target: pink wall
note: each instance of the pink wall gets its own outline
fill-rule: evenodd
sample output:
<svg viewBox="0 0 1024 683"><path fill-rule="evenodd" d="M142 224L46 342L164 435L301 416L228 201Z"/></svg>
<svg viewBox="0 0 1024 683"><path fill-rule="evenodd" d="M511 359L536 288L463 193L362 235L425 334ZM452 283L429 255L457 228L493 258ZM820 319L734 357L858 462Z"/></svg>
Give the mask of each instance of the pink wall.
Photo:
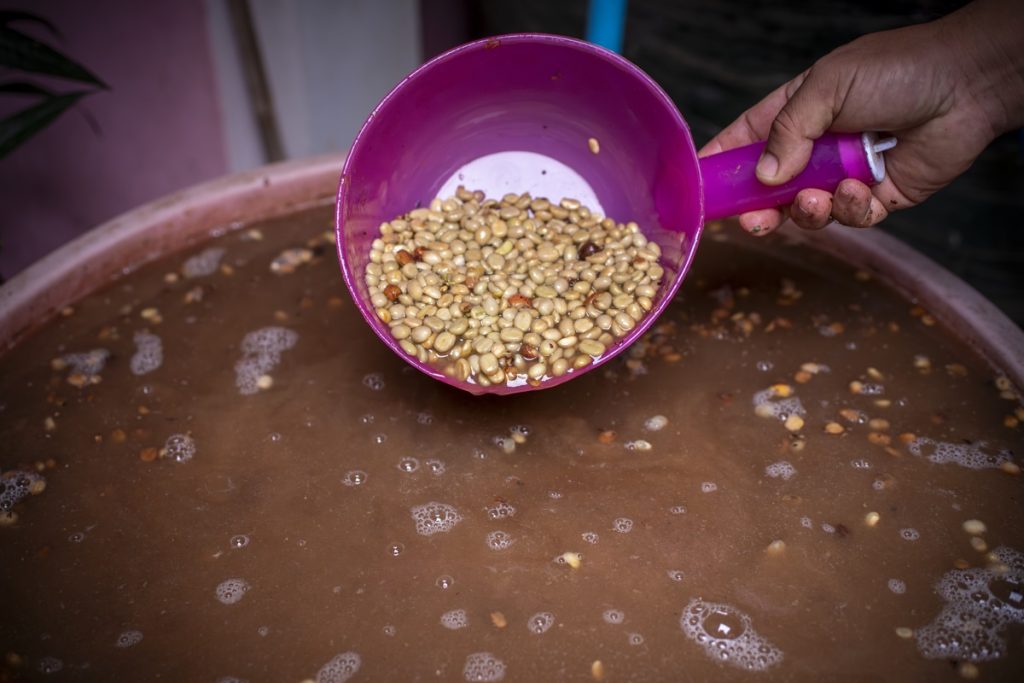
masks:
<svg viewBox="0 0 1024 683"><path fill-rule="evenodd" d="M8 3L6 9L23 9L49 18L64 35L61 41L34 27L17 26L64 51L105 80L112 90L87 97L76 106L87 111L100 127L96 133L81 112L72 110L0 163L0 274L8 278L69 239L126 210L170 192L225 173L227 166L202 0L39 0ZM0 114L12 110L10 102L0 105ZM52 82L68 90L75 84Z"/></svg>

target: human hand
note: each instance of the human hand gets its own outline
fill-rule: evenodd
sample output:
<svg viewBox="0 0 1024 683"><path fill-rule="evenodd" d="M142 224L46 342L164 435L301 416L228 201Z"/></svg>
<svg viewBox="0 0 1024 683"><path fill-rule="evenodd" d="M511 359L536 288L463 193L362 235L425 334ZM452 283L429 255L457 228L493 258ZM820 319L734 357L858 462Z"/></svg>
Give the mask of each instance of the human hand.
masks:
<svg viewBox="0 0 1024 683"><path fill-rule="evenodd" d="M800 227L818 230L834 219L848 226L867 227L879 223L891 211L916 205L963 173L994 137L1019 124L1024 93L1024 54L1018 36L1024 34L1020 14L1012 9L1013 0L980 2L932 23L867 35L833 51L797 77L774 91L717 135L699 153L704 156L766 139L766 149L756 168L759 181L772 186L788 181L805 169L814 141L828 130L841 132L882 131L896 135L899 145L886 153L886 179L872 188L854 179L843 180L834 193L813 189L801 190L790 207L753 211L740 216L740 225L751 234L764 235L776 229L788 216Z"/></svg>

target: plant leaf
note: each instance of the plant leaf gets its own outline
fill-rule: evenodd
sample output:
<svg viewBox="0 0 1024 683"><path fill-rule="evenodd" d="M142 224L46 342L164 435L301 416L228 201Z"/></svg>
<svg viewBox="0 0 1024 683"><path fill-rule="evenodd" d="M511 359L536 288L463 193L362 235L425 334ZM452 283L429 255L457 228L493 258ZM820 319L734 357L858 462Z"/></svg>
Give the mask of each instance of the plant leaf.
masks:
<svg viewBox="0 0 1024 683"><path fill-rule="evenodd" d="M25 21L37 23L48 29L55 37L62 38L61 34L54 24L43 17L28 12L12 10L0 11L0 25L6 26L8 24L15 21Z"/></svg>
<svg viewBox="0 0 1024 683"><path fill-rule="evenodd" d="M6 83L0 83L0 93L22 94L29 95L51 96L52 92L34 83L28 82L8 82Z"/></svg>
<svg viewBox="0 0 1024 683"><path fill-rule="evenodd" d="M6 26L0 26L0 65L29 72L49 75L91 84L104 89L109 88L104 82L85 68L54 49L20 32Z"/></svg>
<svg viewBox="0 0 1024 683"><path fill-rule="evenodd" d="M38 104L22 110L0 121L0 158L4 158L33 135L43 129L79 100L90 91L77 91L50 97Z"/></svg>

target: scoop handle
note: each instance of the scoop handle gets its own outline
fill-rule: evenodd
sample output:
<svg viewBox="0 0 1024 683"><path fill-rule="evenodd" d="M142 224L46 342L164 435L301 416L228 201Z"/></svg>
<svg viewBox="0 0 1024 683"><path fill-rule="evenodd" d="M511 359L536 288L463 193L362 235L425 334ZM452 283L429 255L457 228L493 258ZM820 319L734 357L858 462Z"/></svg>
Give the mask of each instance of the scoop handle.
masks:
<svg viewBox="0 0 1024 683"><path fill-rule="evenodd" d="M755 169L766 143L760 142L699 159L703 182L705 220L718 219L754 210L776 207L791 203L800 190L812 188L833 192L844 178L854 178L870 185L881 182L885 176L883 152L895 145L895 138L880 140L875 132L859 133L827 133L815 141L810 161L805 169L790 181L776 186L765 185L756 178Z"/></svg>

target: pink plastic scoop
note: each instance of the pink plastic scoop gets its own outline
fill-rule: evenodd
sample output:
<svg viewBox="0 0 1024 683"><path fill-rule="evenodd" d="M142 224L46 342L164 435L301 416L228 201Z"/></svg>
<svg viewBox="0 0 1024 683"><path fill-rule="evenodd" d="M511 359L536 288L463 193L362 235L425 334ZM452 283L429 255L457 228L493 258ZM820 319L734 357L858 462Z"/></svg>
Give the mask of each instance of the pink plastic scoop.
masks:
<svg viewBox="0 0 1024 683"><path fill-rule="evenodd" d="M424 64L395 87L374 110L353 142L341 176L336 205L337 246L343 277L362 314L379 338L414 367L441 381L473 393L509 394L554 386L601 365L623 351L652 325L677 292L694 256L704 221L788 203L805 187L833 191L845 177L873 184L884 179L883 151L891 141L877 142L874 134L828 133L816 142L807 170L783 186L762 185L753 174L763 142L700 159L685 120L665 92L643 71L619 55L589 43L561 36L518 34L477 41L456 48ZM620 222L637 221L646 236L660 245L666 275L652 311L625 337L587 368L545 380L538 388L529 384L484 386L457 380L405 353L376 314L363 279L372 240L379 236L379 225L435 198L452 196L458 184L497 198L510 191L556 200L574 196L592 209ZM587 145L591 137L600 143L597 155Z"/></svg>

